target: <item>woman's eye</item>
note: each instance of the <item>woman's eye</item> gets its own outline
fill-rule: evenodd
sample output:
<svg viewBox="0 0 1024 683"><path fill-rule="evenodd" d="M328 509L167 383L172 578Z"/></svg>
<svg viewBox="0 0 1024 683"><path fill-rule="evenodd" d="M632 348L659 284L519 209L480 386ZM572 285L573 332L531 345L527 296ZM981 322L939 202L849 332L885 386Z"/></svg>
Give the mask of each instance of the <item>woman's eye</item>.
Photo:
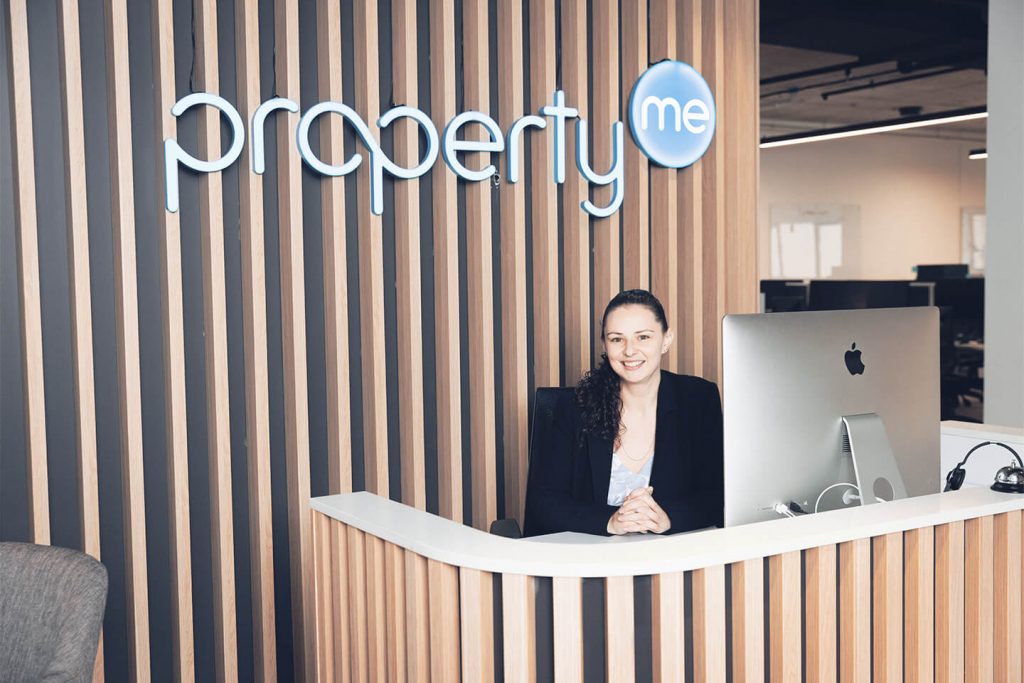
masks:
<svg viewBox="0 0 1024 683"><path fill-rule="evenodd" d="M615 344L619 343L623 340L620 338L612 338L608 340L610 341L608 342Z"/></svg>
<svg viewBox="0 0 1024 683"><path fill-rule="evenodd" d="M646 340L650 339L650 335L640 335L639 339L642 341L646 341Z"/></svg>

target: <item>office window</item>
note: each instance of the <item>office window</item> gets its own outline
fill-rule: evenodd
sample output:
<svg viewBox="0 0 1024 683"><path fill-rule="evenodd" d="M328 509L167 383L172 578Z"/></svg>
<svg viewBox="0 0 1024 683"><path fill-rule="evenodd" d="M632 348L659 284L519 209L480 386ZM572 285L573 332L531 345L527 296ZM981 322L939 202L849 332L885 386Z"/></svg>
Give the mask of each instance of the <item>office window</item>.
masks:
<svg viewBox="0 0 1024 683"><path fill-rule="evenodd" d="M849 239L851 217L856 215L857 207L829 206L796 207L790 206L773 206L771 210L770 245L771 278L818 279L839 276L844 264L844 257L847 251L844 247L844 240Z"/></svg>
<svg viewBox="0 0 1024 683"><path fill-rule="evenodd" d="M963 208L962 213L961 250L961 263L968 264L970 273L978 275L984 274L985 266L985 250L986 216L984 209L976 208Z"/></svg>

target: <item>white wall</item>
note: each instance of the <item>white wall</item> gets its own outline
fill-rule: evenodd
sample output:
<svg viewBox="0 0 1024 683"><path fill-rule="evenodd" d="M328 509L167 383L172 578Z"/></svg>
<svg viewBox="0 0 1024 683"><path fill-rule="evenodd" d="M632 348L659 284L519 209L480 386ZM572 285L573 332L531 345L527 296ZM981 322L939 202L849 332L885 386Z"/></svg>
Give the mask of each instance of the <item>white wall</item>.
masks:
<svg viewBox="0 0 1024 683"><path fill-rule="evenodd" d="M984 143L893 135L872 135L825 142L818 142L761 150L759 213L759 276L770 278L770 213L772 205L859 205L859 233L847 254L853 262L844 262L843 277L854 279L913 279L912 266L923 263L956 263L960 261L961 208L985 206L985 162L966 159L970 149L984 147Z"/></svg>
<svg viewBox="0 0 1024 683"><path fill-rule="evenodd" d="M1024 266L1024 113L1024 80L1021 76L1024 65L1024 7L1019 0L991 0L989 8L988 77L987 88L989 119L987 130L991 169L988 185L989 208L986 253L986 302L985 335L986 372L984 418L987 423L1018 427L1024 426Z"/></svg>

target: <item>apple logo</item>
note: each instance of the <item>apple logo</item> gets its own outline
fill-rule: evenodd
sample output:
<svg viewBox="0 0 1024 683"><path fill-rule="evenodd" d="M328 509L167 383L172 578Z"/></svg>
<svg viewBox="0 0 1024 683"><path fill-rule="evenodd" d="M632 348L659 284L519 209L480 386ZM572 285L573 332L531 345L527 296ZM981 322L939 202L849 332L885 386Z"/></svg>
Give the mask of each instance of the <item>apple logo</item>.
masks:
<svg viewBox="0 0 1024 683"><path fill-rule="evenodd" d="M861 351L856 349L856 343L852 343L851 350L845 351L845 363L847 368L851 375L855 375L864 374L865 366L861 359Z"/></svg>

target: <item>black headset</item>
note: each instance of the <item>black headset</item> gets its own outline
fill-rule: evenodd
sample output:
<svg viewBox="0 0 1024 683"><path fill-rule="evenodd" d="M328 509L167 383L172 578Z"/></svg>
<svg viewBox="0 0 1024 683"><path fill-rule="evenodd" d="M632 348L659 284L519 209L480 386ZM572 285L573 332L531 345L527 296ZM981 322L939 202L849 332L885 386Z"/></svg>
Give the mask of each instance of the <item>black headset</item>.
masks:
<svg viewBox="0 0 1024 683"><path fill-rule="evenodd" d="M996 474L992 489L999 492L1024 494L1024 463L1019 455L1015 450L1005 443L992 441L986 441L976 445L969 450L961 462L946 475L946 485L943 491L954 491L960 489L964 481L966 473L963 467L971 455L977 450L985 446L992 445L1001 446L1010 452L1017 462L1017 466L1010 465L1000 468Z"/></svg>

